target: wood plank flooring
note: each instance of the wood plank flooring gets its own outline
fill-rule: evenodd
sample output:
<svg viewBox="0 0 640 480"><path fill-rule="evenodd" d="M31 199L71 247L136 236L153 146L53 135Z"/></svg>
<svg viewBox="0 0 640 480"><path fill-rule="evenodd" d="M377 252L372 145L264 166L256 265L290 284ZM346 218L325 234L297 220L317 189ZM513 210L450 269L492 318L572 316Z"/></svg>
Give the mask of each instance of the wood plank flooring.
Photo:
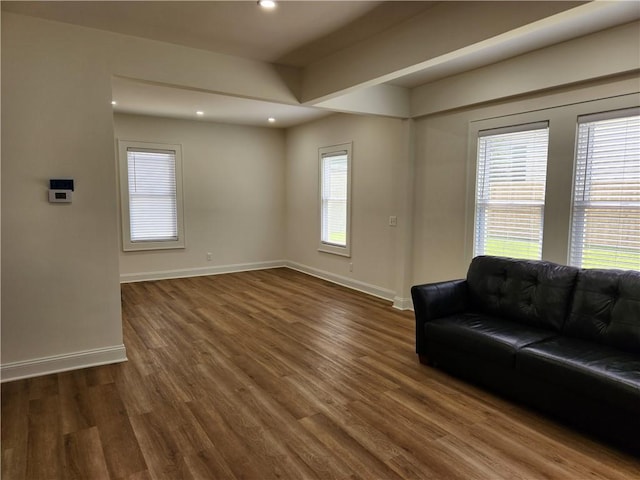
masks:
<svg viewBox="0 0 640 480"><path fill-rule="evenodd" d="M386 302L285 268L253 272L122 285L124 335L129 362L2 384L2 479L71 479L320 479L324 480L419 479L640 479L640 462L529 411L419 363L414 351L413 314L395 310Z"/></svg>

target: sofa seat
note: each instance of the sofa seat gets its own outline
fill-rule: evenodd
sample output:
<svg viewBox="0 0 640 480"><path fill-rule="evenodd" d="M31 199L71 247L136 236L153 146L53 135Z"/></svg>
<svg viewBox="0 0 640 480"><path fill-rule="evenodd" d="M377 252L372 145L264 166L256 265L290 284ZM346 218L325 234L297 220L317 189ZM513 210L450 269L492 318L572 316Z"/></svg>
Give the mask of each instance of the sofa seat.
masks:
<svg viewBox="0 0 640 480"><path fill-rule="evenodd" d="M549 339L556 335L553 331L545 330L490 316L472 313L465 313L435 320L424 324L426 339L437 339L438 344L444 344L451 348L474 354L510 368L515 367L515 352L527 345Z"/></svg>
<svg viewBox="0 0 640 480"><path fill-rule="evenodd" d="M627 451L640 456L640 271L605 269L582 269L550 262L487 256L478 256L472 260L465 278L412 286L411 290L415 314L416 351L421 362L429 364L538 409L579 428L601 436Z"/></svg>
<svg viewBox="0 0 640 480"><path fill-rule="evenodd" d="M517 354L516 369L527 375L531 375L574 391L579 395L583 395L640 414L640 358L636 355L591 342L567 337L557 337L523 347Z"/></svg>

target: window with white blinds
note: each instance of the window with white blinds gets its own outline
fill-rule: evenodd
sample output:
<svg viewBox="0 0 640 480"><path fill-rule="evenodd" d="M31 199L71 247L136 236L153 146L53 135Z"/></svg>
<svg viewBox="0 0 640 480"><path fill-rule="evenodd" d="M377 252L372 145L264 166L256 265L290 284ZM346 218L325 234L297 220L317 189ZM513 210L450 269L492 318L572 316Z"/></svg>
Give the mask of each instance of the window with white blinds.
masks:
<svg viewBox="0 0 640 480"><path fill-rule="evenodd" d="M584 268L615 268L640 270L640 108L631 109L579 117L578 122L570 252L570 264Z"/></svg>
<svg viewBox="0 0 640 480"><path fill-rule="evenodd" d="M475 216L474 255L491 255L541 260L545 198L548 144L548 122L538 123L483 131L479 132L477 164Z"/></svg>
<svg viewBox="0 0 640 480"><path fill-rule="evenodd" d="M182 223L180 159L180 145L158 145L136 144L132 142L121 142L121 190L124 250L134 250L184 247L184 237Z"/></svg>
<svg viewBox="0 0 640 480"><path fill-rule="evenodd" d="M330 253L335 253L348 256L350 252L349 238L350 184L350 162L351 144L344 144L320 149L320 224L321 229L320 250Z"/></svg>

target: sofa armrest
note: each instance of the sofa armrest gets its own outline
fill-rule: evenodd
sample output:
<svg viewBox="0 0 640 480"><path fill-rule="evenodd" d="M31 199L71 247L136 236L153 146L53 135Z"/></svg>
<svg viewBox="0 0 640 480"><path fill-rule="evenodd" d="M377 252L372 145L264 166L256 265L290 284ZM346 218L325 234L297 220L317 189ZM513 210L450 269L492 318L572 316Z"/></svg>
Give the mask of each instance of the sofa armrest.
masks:
<svg viewBox="0 0 640 480"><path fill-rule="evenodd" d="M425 353L424 324L429 321L463 312L467 309L468 303L468 289L466 279L455 280L412 286L411 292L414 308L416 323L416 353Z"/></svg>

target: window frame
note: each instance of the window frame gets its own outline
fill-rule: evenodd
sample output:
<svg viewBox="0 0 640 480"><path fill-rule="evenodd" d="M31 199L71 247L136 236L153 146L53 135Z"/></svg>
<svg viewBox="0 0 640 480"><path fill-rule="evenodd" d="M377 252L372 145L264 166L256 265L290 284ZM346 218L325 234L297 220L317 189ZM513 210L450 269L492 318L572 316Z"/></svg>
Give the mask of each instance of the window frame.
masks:
<svg viewBox="0 0 640 480"><path fill-rule="evenodd" d="M625 267L599 265L595 266L584 266L585 258L583 254L585 247L584 235L576 233L576 224L578 215L582 217L581 224L585 225L586 210L590 208L595 209L608 209L612 208L625 209L625 206L615 201L606 201L608 205L603 206L601 201L593 200L589 194L589 200L585 200L586 192L593 188L593 175L587 175L587 171L592 171L593 166L589 161L592 157L585 158L583 181L579 182L579 158L580 129L585 125L600 121L613 120L628 117L634 117L640 115L640 106L627 108L589 113L578 116L576 120L574 163L574 173L572 183L571 213L567 264L582 268L615 268L624 269ZM579 200L578 187L582 186L582 196ZM629 209L637 209L638 207L630 205ZM636 269L640 271L640 265Z"/></svg>
<svg viewBox="0 0 640 480"><path fill-rule="evenodd" d="M482 226L478 226L480 219L485 219L489 208L496 200L492 201L487 198L481 198L481 193L486 193L484 189L480 193L479 189L480 185L486 186L486 178L480 178L480 145L483 140L490 137L527 132L541 131L545 131L547 138L544 169L545 174L544 183L543 200L540 209L539 257L534 259L541 259L543 242L546 199L546 186L549 145L549 121L537 121L511 125L507 125L495 128L482 129L477 132L476 144L476 159L475 163L476 169L475 181L473 194L474 200L473 243L473 255L486 255L486 244L479 252L477 249L480 239L478 235L479 230L483 232L487 229L485 221ZM524 203L517 205L514 200L512 203L504 203L504 209L509 210L518 211L523 209L535 207L535 205L528 205ZM487 166L485 165L483 171L487 171ZM484 234L481 238L486 238ZM481 208L484 204L485 208Z"/></svg>
<svg viewBox="0 0 640 480"><path fill-rule="evenodd" d="M319 188L318 199L319 204L318 209L318 222L319 232L318 236L319 242L318 247L318 251L347 257L351 257L351 214L352 192L351 188L352 180L352 165L353 161L352 156L352 142L345 143L324 147L318 148L318 167L319 177L318 184ZM347 183L346 214L346 219L345 246L332 244L323 240L323 210L324 206L323 197L323 186L324 182L323 171L323 158L329 156L341 153L346 153L347 157Z"/></svg>
<svg viewBox="0 0 640 480"><path fill-rule="evenodd" d="M185 239L183 195L182 154L182 146L178 144L170 144L123 140L118 140L119 159L118 163L119 171L120 203L122 242L122 248L124 252L152 250L185 249ZM177 232L177 239L173 240L151 241L131 241L131 234L130 204L129 193L128 164L128 153L130 149L144 151L172 151L175 155L176 208Z"/></svg>
<svg viewBox="0 0 640 480"><path fill-rule="evenodd" d="M541 104L528 100L505 107L501 105L491 106L478 110L474 118L469 119L467 126L467 144L465 218L463 256L467 265L472 260L474 247L475 189L477 150L477 135L479 131L511 125L548 121L550 126L543 232L542 260L568 265L570 261L570 242L577 121L578 117L595 113L633 108L640 106L640 95L634 84L628 91L636 93L622 93L614 96L586 98L582 95L568 98L564 95L548 103Z"/></svg>

